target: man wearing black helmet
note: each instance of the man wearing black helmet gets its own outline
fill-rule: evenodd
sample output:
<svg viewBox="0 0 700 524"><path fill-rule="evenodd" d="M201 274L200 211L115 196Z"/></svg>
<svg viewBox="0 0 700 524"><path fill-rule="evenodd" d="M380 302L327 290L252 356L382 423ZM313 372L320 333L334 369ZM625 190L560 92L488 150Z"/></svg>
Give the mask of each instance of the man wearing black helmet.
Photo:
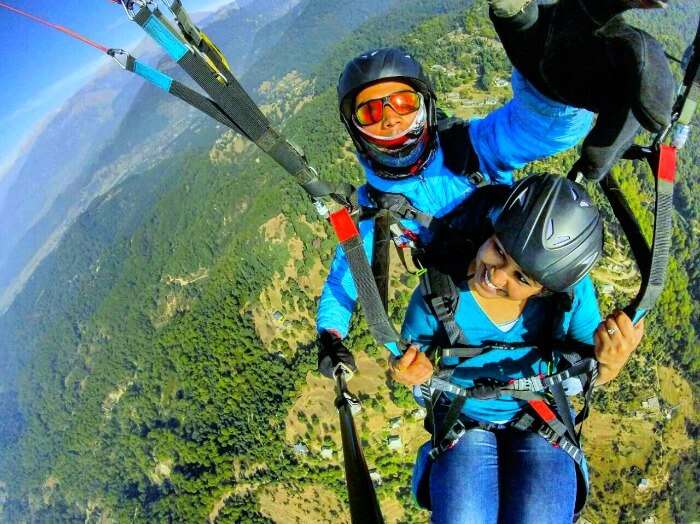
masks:
<svg viewBox="0 0 700 524"><path fill-rule="evenodd" d="M433 439L420 449L414 473L414 493L421 505L432 510L431 523L475 523L516 522L524 524L570 523L584 504L589 483L586 462L576 437L567 432L566 421L557 407L536 399L535 389L514 391L513 382L520 380L532 385L568 367L572 349L588 347L599 363L598 383L613 380L642 338L643 324L634 326L623 312L615 312L602 322L589 272L602 253L602 217L582 186L556 175L535 175L522 180L515 187L493 186L478 189L456 212L449 235L461 238L466 249L458 256L453 244L443 256L450 259L450 277L439 272L422 277L422 285L412 296L401 335L413 345L400 360L392 360L391 367L394 379L409 386L420 385L433 375L432 424ZM449 313L442 307L436 307L436 299L444 300L435 289L452 289ZM576 393L571 377L561 382L564 410L569 411L564 395ZM441 351L437 371L425 354ZM438 277L449 279L453 286L439 286ZM492 218L474 223L477 216Z"/></svg>
<svg viewBox="0 0 700 524"><path fill-rule="evenodd" d="M512 101L484 118L443 128L438 121L435 94L420 64L406 52L398 49L378 49L358 56L347 64L339 80L338 93L340 116L357 149L358 159L365 171L368 183L358 190L358 202L365 210L390 209L399 227L394 227L395 241L408 245L429 245L436 221L451 211L480 185L494 182L511 184L513 170L529 162L567 149L578 143L589 129L593 114L549 99L541 94L515 70L512 79L514 95ZM343 251L338 250L320 300L317 321L320 343L319 370L330 378L339 361L354 370L353 357L341 342L347 333L357 294ZM359 226L370 261L373 254L374 223L372 219L361 220Z"/></svg>

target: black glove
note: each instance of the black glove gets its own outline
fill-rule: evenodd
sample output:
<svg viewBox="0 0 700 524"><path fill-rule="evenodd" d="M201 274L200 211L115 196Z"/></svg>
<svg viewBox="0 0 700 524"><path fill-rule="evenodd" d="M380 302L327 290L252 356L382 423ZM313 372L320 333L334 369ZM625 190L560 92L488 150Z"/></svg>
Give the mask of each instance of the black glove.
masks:
<svg viewBox="0 0 700 524"><path fill-rule="evenodd" d="M321 374L331 379L334 379L334 372L337 366L341 363L348 367L352 372L356 372L357 370L354 358L351 353L344 345L340 337L333 333L328 331L324 331L319 334L318 343L319 350L318 357L318 369Z"/></svg>

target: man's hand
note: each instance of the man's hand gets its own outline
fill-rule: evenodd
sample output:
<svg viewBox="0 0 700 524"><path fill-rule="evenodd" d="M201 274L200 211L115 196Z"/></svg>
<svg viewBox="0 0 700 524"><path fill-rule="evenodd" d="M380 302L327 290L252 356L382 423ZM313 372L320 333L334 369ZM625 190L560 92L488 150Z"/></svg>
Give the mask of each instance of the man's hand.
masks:
<svg viewBox="0 0 700 524"><path fill-rule="evenodd" d="M629 317L623 312L618 310L611 314L600 324L595 333L595 354L599 364L599 371L598 384L603 384L615 378L624 366L632 353L640 343L644 332L644 322L640 321L635 327Z"/></svg>
<svg viewBox="0 0 700 524"><path fill-rule="evenodd" d="M433 365L424 353L420 352L416 346L410 346L401 358L390 357L389 364L392 376L396 381L405 385L412 386L426 382L432 376L433 370Z"/></svg>
<svg viewBox="0 0 700 524"><path fill-rule="evenodd" d="M354 358L350 351L345 347L340 336L336 333L329 331L324 331L319 335L318 342L319 349L318 358L318 369L321 374L331 379L335 379L334 373L338 365L342 364L354 373L357 369Z"/></svg>

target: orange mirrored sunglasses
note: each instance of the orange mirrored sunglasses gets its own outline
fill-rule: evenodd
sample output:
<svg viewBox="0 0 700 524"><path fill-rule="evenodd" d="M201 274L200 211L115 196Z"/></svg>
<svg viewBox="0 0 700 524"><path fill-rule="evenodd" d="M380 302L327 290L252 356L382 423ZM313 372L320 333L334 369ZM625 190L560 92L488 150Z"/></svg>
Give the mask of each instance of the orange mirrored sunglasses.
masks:
<svg viewBox="0 0 700 524"><path fill-rule="evenodd" d="M364 102L357 106L354 113L357 123L362 126L366 126L380 122L382 120L384 107L388 104L398 115L405 115L416 111L420 108L421 102L421 98L420 94L414 91L399 91L380 98L372 99Z"/></svg>

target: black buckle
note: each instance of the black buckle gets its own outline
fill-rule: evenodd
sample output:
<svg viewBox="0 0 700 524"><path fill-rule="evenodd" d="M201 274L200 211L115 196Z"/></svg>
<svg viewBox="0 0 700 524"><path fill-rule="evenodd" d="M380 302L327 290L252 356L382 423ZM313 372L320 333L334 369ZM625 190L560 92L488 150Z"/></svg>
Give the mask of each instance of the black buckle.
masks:
<svg viewBox="0 0 700 524"><path fill-rule="evenodd" d="M456 445L465 433L467 429L465 425L458 419L450 428L440 443L429 452L429 458L433 461L437 459L441 455Z"/></svg>
<svg viewBox="0 0 700 524"><path fill-rule="evenodd" d="M486 178L485 177L482 173L478 172L474 172L469 174L468 173L467 177L470 182L476 186L480 186L485 183Z"/></svg>

